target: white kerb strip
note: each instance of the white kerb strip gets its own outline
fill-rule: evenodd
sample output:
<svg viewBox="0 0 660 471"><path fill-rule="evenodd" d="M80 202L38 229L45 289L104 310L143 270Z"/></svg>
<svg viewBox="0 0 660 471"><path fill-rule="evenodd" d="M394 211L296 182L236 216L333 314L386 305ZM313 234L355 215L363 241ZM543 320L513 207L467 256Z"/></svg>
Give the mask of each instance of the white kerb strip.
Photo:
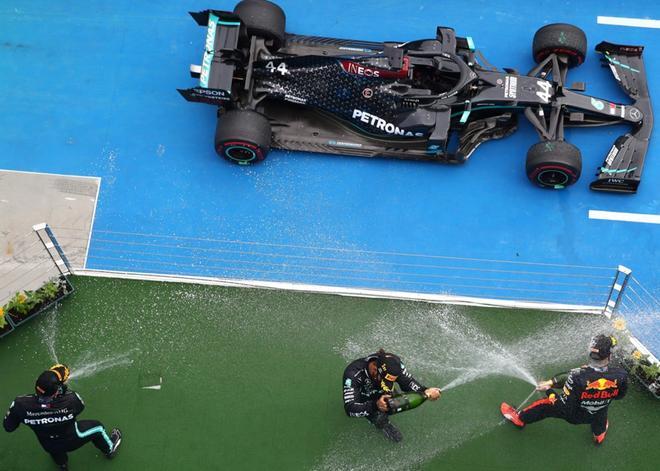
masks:
<svg viewBox="0 0 660 471"><path fill-rule="evenodd" d="M588 215L589 219L595 219L616 221L660 224L660 215L633 213L616 212L596 210L589 210Z"/></svg>
<svg viewBox="0 0 660 471"><path fill-rule="evenodd" d="M627 26L631 27L654 28L660 28L660 20L649 19L631 18L620 17L598 16L597 19L597 23L606 25Z"/></svg>

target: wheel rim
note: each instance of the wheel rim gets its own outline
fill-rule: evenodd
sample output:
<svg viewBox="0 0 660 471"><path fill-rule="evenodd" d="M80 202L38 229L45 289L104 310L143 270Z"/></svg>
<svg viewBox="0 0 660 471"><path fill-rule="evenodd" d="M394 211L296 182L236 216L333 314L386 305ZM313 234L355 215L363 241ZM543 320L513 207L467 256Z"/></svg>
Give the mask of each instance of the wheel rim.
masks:
<svg viewBox="0 0 660 471"><path fill-rule="evenodd" d="M571 177L566 169L558 168L551 168L549 169L541 170L536 177L537 182L542 186L554 188L564 188L570 181Z"/></svg>
<svg viewBox="0 0 660 471"><path fill-rule="evenodd" d="M536 56L537 62L540 62L546 58L553 53L560 55L565 55L569 56L569 59L573 61L575 65L581 65L584 59L584 57L576 51L566 48L552 48L550 49L546 49L538 52Z"/></svg>
<svg viewBox="0 0 660 471"><path fill-rule="evenodd" d="M257 158L255 151L245 146L239 145L233 145L225 148L224 151L225 156L229 159L240 163L251 162Z"/></svg>

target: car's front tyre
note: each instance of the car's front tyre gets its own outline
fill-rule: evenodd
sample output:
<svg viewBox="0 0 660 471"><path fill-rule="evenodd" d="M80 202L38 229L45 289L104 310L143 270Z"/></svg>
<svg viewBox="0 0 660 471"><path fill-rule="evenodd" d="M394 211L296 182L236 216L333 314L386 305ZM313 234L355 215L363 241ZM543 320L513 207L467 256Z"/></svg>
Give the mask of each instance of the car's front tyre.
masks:
<svg viewBox="0 0 660 471"><path fill-rule="evenodd" d="M534 144L527 153L526 166L526 172L529 179L534 184L544 188L555 189L562 189L573 184L579 179L582 168L582 158L579 149L575 146L565 141L555 140L549 140Z"/></svg>
<svg viewBox="0 0 660 471"><path fill-rule="evenodd" d="M569 68L575 67L583 63L586 57L587 45L587 39L584 31L574 25L561 23L545 25L534 34L532 51L534 60L539 63L546 59L549 55L553 53L566 58Z"/></svg>

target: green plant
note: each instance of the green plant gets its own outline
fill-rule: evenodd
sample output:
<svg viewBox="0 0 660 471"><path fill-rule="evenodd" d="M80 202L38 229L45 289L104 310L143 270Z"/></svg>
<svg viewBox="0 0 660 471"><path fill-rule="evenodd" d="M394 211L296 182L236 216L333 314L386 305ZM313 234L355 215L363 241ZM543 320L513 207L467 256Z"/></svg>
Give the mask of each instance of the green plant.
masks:
<svg viewBox="0 0 660 471"><path fill-rule="evenodd" d="M649 380L653 381L660 377L660 364L656 363L653 363L648 365L640 364L639 367L643 373Z"/></svg>
<svg viewBox="0 0 660 471"><path fill-rule="evenodd" d="M638 349L632 352L631 357L630 369L631 373L635 374L644 378L644 379L652 382L660 378L660 364L649 361L649 355L642 354Z"/></svg>
<svg viewBox="0 0 660 471"><path fill-rule="evenodd" d="M60 285L59 281L54 281L49 281L36 291L36 295L39 300L46 303L50 301L54 300L58 297L60 290Z"/></svg>
<svg viewBox="0 0 660 471"><path fill-rule="evenodd" d="M6 327L4 326L8 323L7 322L5 318L5 309L4 307L0 307L0 329Z"/></svg>
<svg viewBox="0 0 660 471"><path fill-rule="evenodd" d="M6 305L7 311L8 311L20 317L26 316L39 302L39 300L34 291L26 290L25 291L16 293Z"/></svg>

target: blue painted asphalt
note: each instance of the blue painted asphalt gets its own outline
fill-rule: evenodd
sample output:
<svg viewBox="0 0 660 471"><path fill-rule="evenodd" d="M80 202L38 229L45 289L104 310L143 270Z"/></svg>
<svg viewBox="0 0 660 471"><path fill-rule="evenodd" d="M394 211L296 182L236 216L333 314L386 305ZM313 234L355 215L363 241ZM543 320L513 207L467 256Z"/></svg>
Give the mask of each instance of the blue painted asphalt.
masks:
<svg viewBox="0 0 660 471"><path fill-rule="evenodd" d="M175 89L194 86L187 67L200 61L205 32L185 12L209 8L232 9L231 1L150 2L116 1L25 2L4 0L0 5L0 169L99 176L102 182L88 267L211 274L203 259L194 268L163 267L109 257L102 249L109 233L146 234L239 241L276 246L368 251L370 260L384 261L383 253L409 253L603 267L629 266L652 295L660 297L657 248L660 231L659 225L588 220L588 209L660 214L660 139L652 139L638 195L592 193L587 186L613 141L626 129L569 130L566 137L581 148L584 160L583 178L574 186L562 192L543 191L529 185L524 172L525 153L537 138L523 118L518 133L504 140L483 144L463 167L273 151L263 164L245 168L228 164L215 155L212 144L216 114L212 107L184 102ZM607 68L602 70L593 47L600 40L648 46L644 54L652 95L659 96L660 50L656 45L660 30L597 25L597 15L660 19L660 4L624 1L612 5L599 1L486 2L443 2L345 1L327 2L282 0L289 32L371 40L408 40L433 36L437 23L454 27L460 36L470 35L491 64L526 71L532 67L531 42L535 29L549 22L572 22L585 30L591 45L586 63L568 76L574 81L587 81L587 93L626 102ZM311 269L296 274L267 272L260 277L325 284L326 280ZM378 286L412 290L385 276ZM250 253L227 253L222 264L233 259L250 260ZM344 285L364 286L364 280L343 279Z"/></svg>

